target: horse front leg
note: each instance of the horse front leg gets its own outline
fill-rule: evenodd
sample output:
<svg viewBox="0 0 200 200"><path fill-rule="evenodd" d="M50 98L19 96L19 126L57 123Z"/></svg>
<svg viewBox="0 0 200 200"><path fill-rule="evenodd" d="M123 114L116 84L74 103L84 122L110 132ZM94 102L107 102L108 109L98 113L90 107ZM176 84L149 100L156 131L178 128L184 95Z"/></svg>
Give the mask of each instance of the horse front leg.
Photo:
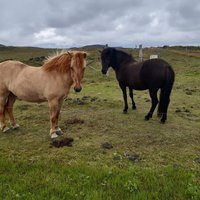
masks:
<svg viewBox="0 0 200 200"><path fill-rule="evenodd" d="M132 103L132 109L135 110L136 110L136 105L134 101L133 94L133 88L132 90L129 86L129 95L131 99Z"/></svg>
<svg viewBox="0 0 200 200"><path fill-rule="evenodd" d="M127 98L126 86L121 83L119 83L121 89L123 93L124 105L123 113L126 114L127 114L128 109L128 105Z"/></svg>
<svg viewBox="0 0 200 200"><path fill-rule="evenodd" d="M51 139L57 138L59 136L63 134L61 130L58 125L58 123L60 112L61 107L63 100L64 99L60 100L55 100L55 99L53 100L49 100L50 116L50 120L51 126L50 133Z"/></svg>
<svg viewBox="0 0 200 200"><path fill-rule="evenodd" d="M159 90L149 90L150 96L152 101L152 105L149 112L148 113L145 117L145 120L150 120L148 119L152 118L153 113L158 103L157 92Z"/></svg>

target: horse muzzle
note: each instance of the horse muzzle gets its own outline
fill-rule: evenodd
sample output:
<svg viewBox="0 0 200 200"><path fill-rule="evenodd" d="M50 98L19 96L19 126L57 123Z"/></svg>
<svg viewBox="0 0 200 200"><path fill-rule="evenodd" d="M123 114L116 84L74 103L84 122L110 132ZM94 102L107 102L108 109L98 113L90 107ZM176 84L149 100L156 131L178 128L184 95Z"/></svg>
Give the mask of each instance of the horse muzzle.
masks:
<svg viewBox="0 0 200 200"><path fill-rule="evenodd" d="M76 92L80 92L82 89L82 87L74 87L74 91Z"/></svg>

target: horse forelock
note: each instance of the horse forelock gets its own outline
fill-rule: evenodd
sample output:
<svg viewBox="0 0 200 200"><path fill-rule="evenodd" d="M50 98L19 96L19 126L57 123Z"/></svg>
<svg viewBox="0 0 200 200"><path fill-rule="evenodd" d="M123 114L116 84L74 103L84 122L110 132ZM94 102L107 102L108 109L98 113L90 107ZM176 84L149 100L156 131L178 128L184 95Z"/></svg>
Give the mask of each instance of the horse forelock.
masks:
<svg viewBox="0 0 200 200"><path fill-rule="evenodd" d="M87 55L87 53L82 51L75 51L73 52L74 58L73 56L72 61L74 65L75 66L80 69L85 68L86 63L85 60L85 59Z"/></svg>
<svg viewBox="0 0 200 200"><path fill-rule="evenodd" d="M47 58L43 65L44 66L42 66L45 71L54 71L52 70L63 73L68 71L70 69L72 56L72 52L64 51L66 52L61 51L63 52L57 53Z"/></svg>

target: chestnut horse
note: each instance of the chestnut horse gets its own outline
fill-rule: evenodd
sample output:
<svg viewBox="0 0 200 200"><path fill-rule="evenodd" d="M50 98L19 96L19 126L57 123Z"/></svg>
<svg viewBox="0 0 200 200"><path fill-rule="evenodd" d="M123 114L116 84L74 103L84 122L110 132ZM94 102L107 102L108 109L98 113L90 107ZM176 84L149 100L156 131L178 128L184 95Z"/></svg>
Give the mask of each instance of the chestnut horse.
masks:
<svg viewBox="0 0 200 200"><path fill-rule="evenodd" d="M17 98L25 101L32 102L42 102L47 101L50 109L50 119L51 125L50 134L51 138L55 138L62 134L62 132L58 125L58 120L60 112L61 107L64 99L68 94L71 86L74 84L74 89L76 92L80 92L82 88L81 86L81 82L83 78L85 66L86 66L86 59L87 53L80 51L65 51L57 54L48 58L41 67L32 67L18 61L7 61L0 63L0 127L3 132L5 132L10 129L6 124L5 119L5 115L8 114L12 128L15 129L20 126L17 124L13 114L13 104Z"/></svg>
<svg viewBox="0 0 200 200"><path fill-rule="evenodd" d="M119 83L119 85L123 93L124 103L124 108L123 112L127 114L128 107L126 89L128 86L129 90L129 94L131 98L132 102L132 108L136 110L136 106L133 97L133 89L138 90L144 90L148 89L152 101L152 105L149 111L145 117L145 120L149 120L152 116L155 109L158 103L157 93L160 88L161 91L160 96L160 100L158 108L158 114L161 118L161 123L165 123L167 116L167 111L170 99L170 95L174 82L175 74L171 66L165 61L161 59L155 59L147 60L143 62L138 62L130 55L123 51L112 48L105 48L101 53L102 69L102 73L106 74L109 67L112 67L116 73L116 77Z"/></svg>

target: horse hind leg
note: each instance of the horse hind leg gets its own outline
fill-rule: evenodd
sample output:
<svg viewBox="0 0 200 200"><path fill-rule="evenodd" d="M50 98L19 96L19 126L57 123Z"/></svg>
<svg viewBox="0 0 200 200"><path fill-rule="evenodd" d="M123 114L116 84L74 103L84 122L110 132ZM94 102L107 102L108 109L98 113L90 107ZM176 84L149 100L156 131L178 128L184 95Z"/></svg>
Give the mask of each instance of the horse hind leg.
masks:
<svg viewBox="0 0 200 200"><path fill-rule="evenodd" d="M158 112L159 112L161 118L160 122L164 124L167 119L167 112L170 100L169 96L171 95L169 93L168 95L164 88L161 88L161 92L160 99L159 108Z"/></svg>
<svg viewBox="0 0 200 200"><path fill-rule="evenodd" d="M17 124L13 114L13 106L15 102L17 97L12 93L10 93L8 97L8 98L7 102L5 106L5 110L7 113L9 117L10 121L10 123L13 129L18 129L19 127L19 125Z"/></svg>
<svg viewBox="0 0 200 200"><path fill-rule="evenodd" d="M133 91L130 87L129 89L129 95L131 99L132 103L132 109L135 110L136 110L136 105L134 101L133 95Z"/></svg>
<svg viewBox="0 0 200 200"><path fill-rule="evenodd" d="M5 106L7 102L7 98L8 96L7 92L3 92L5 93L1 93L0 96L0 129L4 132L8 131L10 129L6 126L5 119L5 115L6 113Z"/></svg>
<svg viewBox="0 0 200 200"><path fill-rule="evenodd" d="M161 97L161 93L160 91L159 103L158 104L157 117L160 118L162 117L162 112L163 114L162 110L162 106Z"/></svg>
<svg viewBox="0 0 200 200"><path fill-rule="evenodd" d="M149 120L151 117L152 119L153 113L158 103L157 93L158 89L156 90L149 90L150 96L152 101L152 105L149 112L148 113L145 117L145 120Z"/></svg>

